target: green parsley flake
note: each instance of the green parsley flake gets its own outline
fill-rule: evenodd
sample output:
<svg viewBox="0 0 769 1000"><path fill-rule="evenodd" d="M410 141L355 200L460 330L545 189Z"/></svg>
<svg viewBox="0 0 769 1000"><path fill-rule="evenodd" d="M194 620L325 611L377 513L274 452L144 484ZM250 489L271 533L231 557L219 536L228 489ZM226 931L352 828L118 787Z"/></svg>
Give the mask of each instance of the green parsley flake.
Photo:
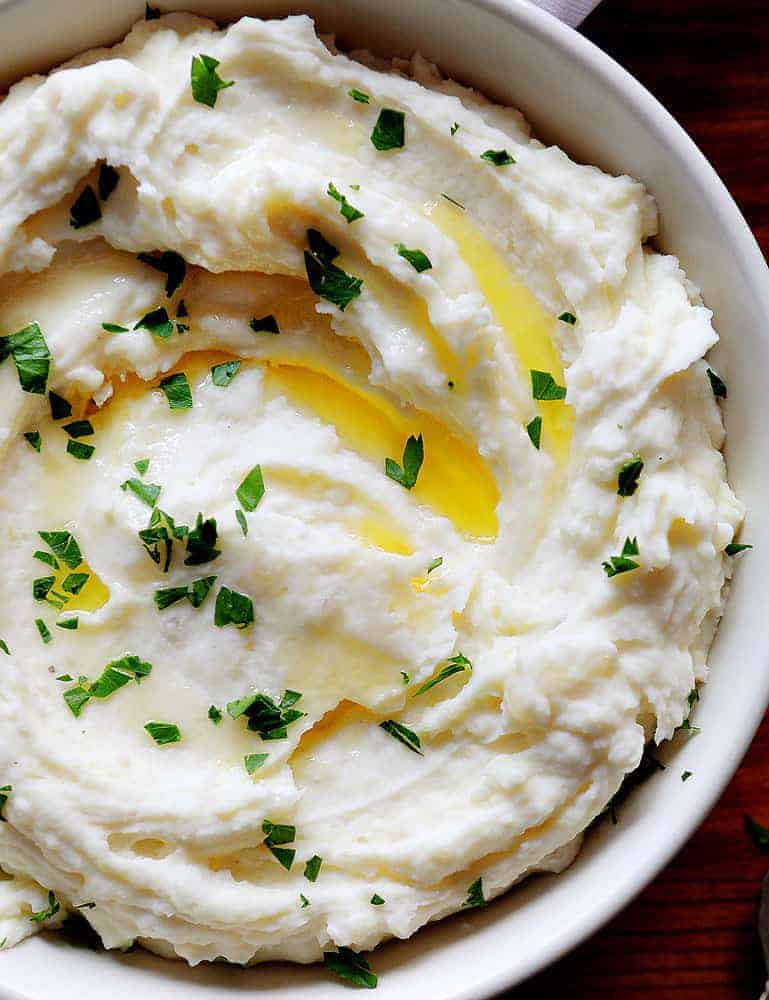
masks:
<svg viewBox="0 0 769 1000"><path fill-rule="evenodd" d="M263 843L286 870L291 869L296 853L295 849L286 849L280 845L293 843L295 839L295 827L291 825L275 824L266 818L262 824L262 830L266 835Z"/></svg>
<svg viewBox="0 0 769 1000"><path fill-rule="evenodd" d="M249 775L252 775L263 766L269 755L266 753L253 753L245 756L244 759L244 765L246 770Z"/></svg>
<svg viewBox="0 0 769 1000"><path fill-rule="evenodd" d="M132 478L123 482L120 488L125 492L130 490L134 495L150 508L154 508L162 491L162 486L157 484L144 483L140 480Z"/></svg>
<svg viewBox="0 0 769 1000"><path fill-rule="evenodd" d="M385 899L376 893L371 897L370 904L376 906L380 906L385 904Z"/></svg>
<svg viewBox="0 0 769 1000"><path fill-rule="evenodd" d="M301 908L305 908L309 906L310 905L310 901L303 895L305 894L300 893L301 907Z"/></svg>
<svg viewBox="0 0 769 1000"><path fill-rule="evenodd" d="M41 531L38 535L58 559L62 561L70 570L75 570L83 560L80 548L75 538L68 531L59 531L45 532ZM35 558L40 558L41 554L35 552Z"/></svg>
<svg viewBox="0 0 769 1000"><path fill-rule="evenodd" d="M682 782L686 781L692 776L693 772L686 770L682 772L681 777Z"/></svg>
<svg viewBox="0 0 769 1000"><path fill-rule="evenodd" d="M323 958L325 967L340 978L359 987L371 989L377 988L378 976L372 971L368 962L360 955L346 947L340 946L336 952L325 952Z"/></svg>
<svg viewBox="0 0 769 1000"><path fill-rule="evenodd" d="M243 716L248 720L247 724L250 731L257 732L264 741L287 739L287 726L303 717L305 713L293 707L303 696L298 692L286 690L278 704L268 695L260 693L252 693L227 704L227 712L233 720Z"/></svg>
<svg viewBox="0 0 769 1000"><path fill-rule="evenodd" d="M164 251L160 253L142 253L138 254L138 260L166 276L165 291L167 298L172 297L174 293L182 284L186 275L186 262L181 255L173 251ZM186 309L184 313L177 311L177 316L186 315Z"/></svg>
<svg viewBox="0 0 769 1000"><path fill-rule="evenodd" d="M42 439L41 435L38 430L33 432L28 432L24 433L23 437L38 454L41 451Z"/></svg>
<svg viewBox="0 0 769 1000"><path fill-rule="evenodd" d="M421 747L421 742L417 734L403 725L393 720L386 720L378 725L392 737L402 743L409 749L418 754L424 756Z"/></svg>
<svg viewBox="0 0 769 1000"><path fill-rule="evenodd" d="M634 495L637 489L639 478L644 467L644 463L640 456L637 455L632 458L624 462L620 467L618 475L617 495L624 497L628 497Z"/></svg>
<svg viewBox="0 0 769 1000"><path fill-rule="evenodd" d="M410 682L410 678L409 674L405 671L400 671L403 684L407 686Z"/></svg>
<svg viewBox="0 0 769 1000"><path fill-rule="evenodd" d="M110 333L120 333L129 332L129 328L118 324L105 322L101 324L103 330Z"/></svg>
<svg viewBox="0 0 769 1000"><path fill-rule="evenodd" d="M181 525L177 526L171 516L158 508L154 508L147 528L138 532L139 538L151 559L160 566L163 573L167 573L170 566L174 539L181 540L189 536L189 527Z"/></svg>
<svg viewBox="0 0 769 1000"><path fill-rule="evenodd" d="M368 104L370 103L370 99L369 95L355 88L351 88L347 93L354 101L361 103Z"/></svg>
<svg viewBox="0 0 769 1000"><path fill-rule="evenodd" d="M311 882L316 882L323 862L322 858L316 854L306 861L304 872L304 877Z"/></svg>
<svg viewBox="0 0 769 1000"><path fill-rule="evenodd" d="M317 230L309 229L307 233L310 249L304 251L304 260L309 285L318 296L334 304L342 311L361 293L363 280L347 273L332 262L340 255L338 249L327 241Z"/></svg>
<svg viewBox="0 0 769 1000"><path fill-rule="evenodd" d="M33 322L16 333L0 337L0 364L9 356L13 357L22 390L29 393L41 395L45 393L52 359L49 349L39 325Z"/></svg>
<svg viewBox="0 0 769 1000"><path fill-rule="evenodd" d="M87 185L81 192L71 207L69 222L72 228L79 229L98 221L102 218L101 208L96 194L91 185Z"/></svg>
<svg viewBox="0 0 769 1000"><path fill-rule="evenodd" d="M265 491L264 483L260 465L257 465L252 468L238 488L236 492L236 496L244 511L251 512L255 510L263 496Z"/></svg>
<svg viewBox="0 0 769 1000"><path fill-rule="evenodd" d="M420 273L432 268L431 261L423 251L419 249L408 249L402 242L394 245L398 255L405 259L419 273Z"/></svg>
<svg viewBox="0 0 769 1000"><path fill-rule="evenodd" d="M364 217L364 213L352 206L347 199L345 195L338 191L333 182L329 182L327 190L327 194L339 203L339 210L341 214L349 224L359 219Z"/></svg>
<svg viewBox="0 0 769 1000"><path fill-rule="evenodd" d="M492 150L490 149L483 152L480 156L480 158L489 162L498 167L508 165L515 164L515 160L505 149L499 150Z"/></svg>
<svg viewBox="0 0 769 1000"><path fill-rule="evenodd" d="M144 315L133 327L134 330L145 329L151 333L152 335L164 340L168 339L174 332L174 325L169 318L167 310L163 307L159 307Z"/></svg>
<svg viewBox="0 0 769 1000"><path fill-rule="evenodd" d="M0 639L0 650L7 655L10 655L10 650L5 640Z"/></svg>
<svg viewBox="0 0 769 1000"><path fill-rule="evenodd" d="M198 608L202 605L212 588L217 578L215 575L193 581L190 585L156 590L154 594L154 600L158 610L164 610L174 604L186 599L194 608Z"/></svg>
<svg viewBox="0 0 769 1000"><path fill-rule="evenodd" d="M461 127L459 123L455 122L454 122L452 126L450 128L450 135L453 137L459 129Z"/></svg>
<svg viewBox="0 0 769 1000"><path fill-rule="evenodd" d="M234 81L224 82L217 72L219 61L212 57L204 54L193 56L191 64L191 87L193 99L198 102L211 108L215 106L219 91L232 86Z"/></svg>
<svg viewBox="0 0 769 1000"><path fill-rule="evenodd" d="M58 675L56 678L57 681L64 682L70 682L74 679L70 674L66 673L67 674Z"/></svg>
<svg viewBox="0 0 769 1000"><path fill-rule="evenodd" d="M63 430L72 438L79 438L94 435L94 428L90 421L86 419L77 420L63 426Z"/></svg>
<svg viewBox="0 0 769 1000"><path fill-rule="evenodd" d="M402 468L394 459L385 458L385 471L387 476L410 491L415 486L424 458L424 452L422 434L417 438L410 436L405 444L402 460L403 464Z"/></svg>
<svg viewBox="0 0 769 1000"><path fill-rule="evenodd" d="M70 439L67 444L66 452L76 459L82 461L89 461L95 452L95 447L82 442Z"/></svg>
<svg viewBox="0 0 769 1000"><path fill-rule="evenodd" d="M217 522L213 517L204 519L202 514L198 512L195 527L186 533L186 547L187 555L183 564L189 566L202 565L215 560L222 552L215 547L218 537ZM177 538L179 529L177 529Z"/></svg>
<svg viewBox="0 0 769 1000"><path fill-rule="evenodd" d="M558 316L558 320L567 324L571 325L575 325L577 321L576 316L569 312L563 312Z"/></svg>
<svg viewBox="0 0 769 1000"><path fill-rule="evenodd" d="M193 404L191 392L186 373L180 372L171 375L165 378L160 382L159 387L165 395L171 410L182 410L192 408Z"/></svg>
<svg viewBox="0 0 769 1000"><path fill-rule="evenodd" d="M275 335L279 335L280 331L276 317L271 314L260 318L253 317L249 322L249 326L254 333L269 333Z"/></svg>
<svg viewBox="0 0 769 1000"><path fill-rule="evenodd" d="M380 112L370 137L375 148L380 151L402 148L405 143L405 116L404 112L384 107Z"/></svg>
<svg viewBox="0 0 769 1000"><path fill-rule="evenodd" d="M28 920L38 923L42 923L56 915L60 909L60 905L56 898L54 892L49 890L47 900L47 906L43 910L31 914Z"/></svg>
<svg viewBox="0 0 769 1000"><path fill-rule="evenodd" d="M79 625L79 617L70 617L57 622L56 621L56 626L62 629L69 630L77 630ZM68 677L67 679L72 679Z"/></svg>
<svg viewBox="0 0 769 1000"><path fill-rule="evenodd" d="M718 374L710 368L707 368L707 375L709 379L714 396L717 398L727 399L727 388L725 384Z"/></svg>
<svg viewBox="0 0 769 1000"><path fill-rule="evenodd" d="M8 785L0 786L0 821L6 821L2 814L5 805L12 790L12 787L9 783Z"/></svg>
<svg viewBox="0 0 769 1000"><path fill-rule="evenodd" d="M241 362L237 360L220 363L212 367L211 372L213 384L219 387L227 387L231 384L238 372L241 366Z"/></svg>
<svg viewBox="0 0 769 1000"><path fill-rule="evenodd" d="M144 476L148 470L150 465L150 459L144 458L139 460L134 463L134 467L138 473L142 476Z"/></svg>
<svg viewBox="0 0 769 1000"><path fill-rule="evenodd" d="M39 618L35 620L35 625L44 644L49 644L52 640L52 636L44 621Z"/></svg>
<svg viewBox="0 0 769 1000"><path fill-rule="evenodd" d="M533 418L525 427L527 433L532 443L537 450L540 450L542 423L542 417L538 415Z"/></svg>
<svg viewBox="0 0 769 1000"><path fill-rule="evenodd" d="M55 577L46 577L33 580L33 598L38 601L45 601L49 593L55 582Z"/></svg>
<svg viewBox="0 0 769 1000"><path fill-rule="evenodd" d="M532 395L535 400L547 401L560 400L564 399L566 395L566 388L557 384L550 373L531 369L530 373L532 386Z"/></svg>
<svg viewBox="0 0 769 1000"><path fill-rule="evenodd" d="M69 417L72 413L72 405L64 398L50 389L48 396L52 419L56 421Z"/></svg>
<svg viewBox="0 0 769 1000"><path fill-rule="evenodd" d="M244 513L240 508L237 508L235 512L236 519L241 529L243 535L245 538L248 534L248 523Z"/></svg>
<svg viewBox="0 0 769 1000"><path fill-rule="evenodd" d="M428 575L434 570L438 568L442 565L443 561L443 557L435 557L428 565L426 571Z"/></svg>
<svg viewBox="0 0 769 1000"><path fill-rule="evenodd" d="M769 829L758 822L745 813L744 818L745 828L751 837L755 845L761 849L765 849L769 848Z"/></svg>
<svg viewBox="0 0 769 1000"><path fill-rule="evenodd" d="M254 623L254 613L252 599L246 595L238 593L223 585L217 595L215 608L214 623L217 627L224 627L232 625L239 629L244 629Z"/></svg>
<svg viewBox="0 0 769 1000"><path fill-rule="evenodd" d="M149 721L143 726L158 746L180 742L182 737L179 729L177 725L172 723L156 721Z"/></svg>
<svg viewBox="0 0 769 1000"><path fill-rule="evenodd" d="M92 698L101 699L107 698L123 687L134 681L138 684L152 672L152 665L130 653L107 664L98 678L91 683L85 675L80 677L76 686L65 691L62 696L75 717L79 717L83 709Z"/></svg>
<svg viewBox="0 0 769 1000"><path fill-rule="evenodd" d="M483 892L482 878L479 877L469 886L466 898L463 904L463 908L477 908L485 906L486 902Z"/></svg>
<svg viewBox="0 0 769 1000"><path fill-rule="evenodd" d="M89 577L89 573L70 573L65 579L62 584L63 592L75 595L79 594L88 581Z"/></svg>
<svg viewBox="0 0 769 1000"><path fill-rule="evenodd" d="M211 705L208 710L207 716L211 722L215 725L219 725L223 719L223 715L219 708L215 705Z"/></svg>
<svg viewBox="0 0 769 1000"><path fill-rule="evenodd" d="M611 556L609 560L602 563L602 567L609 578L639 568L639 563L629 557L638 555L639 551L636 537L631 539L627 536L620 556Z"/></svg>
<svg viewBox="0 0 769 1000"><path fill-rule="evenodd" d="M119 172L113 167L106 163L102 163L99 170L97 186L99 198L103 204L107 200L116 188L120 178Z"/></svg>
<svg viewBox="0 0 769 1000"><path fill-rule="evenodd" d="M437 676L427 681L415 692L415 696L423 694L451 676L465 671L472 672L472 663L462 654L460 653L450 658L449 658L445 667L441 669Z"/></svg>
<svg viewBox="0 0 769 1000"><path fill-rule="evenodd" d="M749 550L753 548L752 544L732 542L725 547L724 552L727 556L734 556L741 552Z"/></svg>

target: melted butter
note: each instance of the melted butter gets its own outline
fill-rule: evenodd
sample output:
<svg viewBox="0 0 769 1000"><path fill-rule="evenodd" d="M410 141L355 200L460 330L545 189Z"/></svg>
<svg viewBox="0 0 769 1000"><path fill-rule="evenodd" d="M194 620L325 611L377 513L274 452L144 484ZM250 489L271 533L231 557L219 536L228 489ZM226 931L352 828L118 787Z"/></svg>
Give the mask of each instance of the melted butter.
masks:
<svg viewBox="0 0 769 1000"><path fill-rule="evenodd" d="M87 562L83 561L74 571L63 565L55 574L55 582L52 590L58 594L69 598L60 611L71 612L75 611L92 612L97 610L106 604L110 597L110 593L108 588ZM79 593L75 595L67 594L63 589L64 580L72 573L88 573L88 580Z"/></svg>
<svg viewBox="0 0 769 1000"><path fill-rule="evenodd" d="M398 555L409 556L413 554L413 548L403 533L397 530L397 526L381 514L377 516L372 514L349 522L348 527L350 531L367 544L389 553Z"/></svg>
<svg viewBox="0 0 769 1000"><path fill-rule="evenodd" d="M562 362L552 336L554 325L557 321L544 310L534 295L521 280L517 278L502 255L457 208L442 202L426 205L426 213L441 231L456 243L460 255L472 272L479 287L497 322L503 329L510 345L516 354L526 383L530 384L530 369L549 372L560 386L565 384ZM569 454L574 418L572 408L563 401L534 401L543 423L542 443L559 463L565 463Z"/></svg>

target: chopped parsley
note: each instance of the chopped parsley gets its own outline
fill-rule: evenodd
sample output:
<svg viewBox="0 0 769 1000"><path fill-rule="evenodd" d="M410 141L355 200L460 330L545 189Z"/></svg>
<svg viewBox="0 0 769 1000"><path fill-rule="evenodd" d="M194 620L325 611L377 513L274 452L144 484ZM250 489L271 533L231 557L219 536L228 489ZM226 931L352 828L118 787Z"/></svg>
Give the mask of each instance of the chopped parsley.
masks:
<svg viewBox="0 0 769 1000"><path fill-rule="evenodd" d="M49 890L47 898L47 906L42 910L31 914L29 920L33 922L42 923L56 915L60 909L60 905L53 891Z"/></svg>
<svg viewBox="0 0 769 1000"><path fill-rule="evenodd" d="M376 906L385 905L385 900L380 895L375 893L371 898L370 904Z"/></svg>
<svg viewBox="0 0 769 1000"><path fill-rule="evenodd" d="M626 537L620 556L611 556L609 560L602 563L602 567L608 577L612 577L639 568L639 563L630 557L639 555L637 539Z"/></svg>
<svg viewBox="0 0 769 1000"><path fill-rule="evenodd" d="M461 203L453 198L445 192L440 192L440 196L456 207L463 211L467 208Z"/></svg>
<svg viewBox="0 0 769 1000"><path fill-rule="evenodd" d="M265 491L264 483L260 465L257 465L252 468L238 488L236 492L236 496L244 511L251 512L255 510L263 496Z"/></svg>
<svg viewBox="0 0 769 1000"><path fill-rule="evenodd" d="M41 452L42 438L38 430L33 432L26 432L23 436L33 449L37 452Z"/></svg>
<svg viewBox="0 0 769 1000"><path fill-rule="evenodd" d="M62 584L62 588L66 594L78 595L89 580L89 573L70 573L65 579Z"/></svg>
<svg viewBox="0 0 769 1000"><path fill-rule="evenodd" d="M423 694L451 676L466 671L472 671L472 663L462 654L461 653L449 658L446 666L441 669L437 676L427 681L415 692L415 696Z"/></svg>
<svg viewBox="0 0 769 1000"><path fill-rule="evenodd" d="M263 766L269 755L266 753L253 753L244 756L244 765L246 770L249 775L253 775L255 771L259 769Z"/></svg>
<svg viewBox="0 0 769 1000"><path fill-rule="evenodd" d="M0 338L0 364L9 356L13 357L22 390L29 393L41 395L45 393L52 359L49 349L39 325L33 322L17 332Z"/></svg>
<svg viewBox="0 0 769 1000"><path fill-rule="evenodd" d="M550 373L531 369L530 373L532 386L532 395L535 400L546 401L561 400L565 398L566 394L566 388L557 384Z"/></svg>
<svg viewBox="0 0 769 1000"><path fill-rule="evenodd" d="M402 460L402 467L394 460L390 458L385 458L385 471L387 476L410 491L415 486L424 458L424 452L422 434L417 438L410 436L405 444Z"/></svg>
<svg viewBox="0 0 769 1000"><path fill-rule="evenodd" d="M45 578L38 578L34 580L32 585L33 591L33 598L37 601L46 601L48 594L55 582L55 577L47 577Z"/></svg>
<svg viewBox="0 0 769 1000"><path fill-rule="evenodd" d="M49 644L52 640L52 636L48 628L42 619L38 618L35 622L38 632L44 644Z"/></svg>
<svg viewBox="0 0 769 1000"><path fill-rule="evenodd" d="M67 444L66 452L77 460L86 461L90 460L95 451L95 447L76 440L70 439Z"/></svg>
<svg viewBox="0 0 769 1000"><path fill-rule="evenodd" d="M164 610L174 604L186 599L195 609L199 608L204 602L217 578L215 575L193 581L189 586L167 588L156 590L154 594L154 600L158 610Z"/></svg>
<svg viewBox="0 0 769 1000"><path fill-rule="evenodd" d="M172 555L174 539L181 540L188 536L189 529L184 525L177 526L171 516L158 508L154 508L147 528L138 532L139 538L153 562L160 566L163 573L168 572Z"/></svg>
<svg viewBox="0 0 769 1000"><path fill-rule="evenodd" d="M369 95L355 88L351 88L347 93L354 101L361 103L368 104L370 103L370 99Z"/></svg>
<svg viewBox="0 0 769 1000"><path fill-rule="evenodd" d="M107 664L98 678L91 683L86 676L79 677L76 686L65 691L62 696L75 717L79 717L83 709L92 698L101 699L107 698L123 687L134 681L138 684L152 672L152 665L133 654L126 655Z"/></svg>
<svg viewBox="0 0 769 1000"><path fill-rule="evenodd" d="M62 420L72 415L72 406L67 400L53 391L49 390L48 396L52 419L55 421Z"/></svg>
<svg viewBox="0 0 769 1000"><path fill-rule="evenodd" d="M167 311L164 307L159 307L143 315L133 327L134 330L145 329L160 339L167 339L174 333L174 324L169 318Z"/></svg>
<svg viewBox="0 0 769 1000"><path fill-rule="evenodd" d="M707 375L710 382L713 393L716 398L727 399L727 388L725 384L718 374L710 368L707 368Z"/></svg>
<svg viewBox="0 0 769 1000"><path fill-rule="evenodd" d="M207 716L211 722L215 725L219 725L223 719L223 715L219 708L215 705L211 705L208 710Z"/></svg>
<svg viewBox="0 0 769 1000"><path fill-rule="evenodd" d="M150 508L154 508L162 491L162 487L158 484L145 483L140 480L134 478L130 478L122 483L120 489L125 492L130 490L133 494Z"/></svg>
<svg viewBox="0 0 769 1000"><path fill-rule="evenodd" d="M485 906L486 902L483 891L482 878L479 878L472 882L468 889L466 898L463 904L463 908L477 908Z"/></svg>
<svg viewBox="0 0 769 1000"><path fill-rule="evenodd" d="M295 827L291 825L275 824L266 818L262 824L262 830L266 835L263 843L286 870L290 870L294 860L296 852L294 848L286 848L281 845L294 843L296 832Z"/></svg>
<svg viewBox="0 0 769 1000"><path fill-rule="evenodd" d="M409 749L418 754L424 756L421 747L421 742L417 734L403 725L393 720L386 720L379 724L382 729L395 739L402 743Z"/></svg>
<svg viewBox="0 0 769 1000"><path fill-rule="evenodd" d="M535 416L525 427L527 433L532 443L537 450L540 450L542 423L542 416Z"/></svg>
<svg viewBox="0 0 769 1000"><path fill-rule="evenodd" d="M359 987L371 989L376 988L378 981L378 977L372 970L367 960L349 948L340 945L336 952L325 952L323 958L325 967L340 978Z"/></svg>
<svg viewBox="0 0 769 1000"><path fill-rule="evenodd" d="M232 625L239 629L244 629L254 623L254 613L252 599L246 595L238 593L223 585L217 595L215 607L214 624L219 628Z"/></svg>
<svg viewBox="0 0 769 1000"><path fill-rule="evenodd" d="M566 323L570 325L576 325L577 320L575 315L569 312L562 312L558 317L558 321Z"/></svg>
<svg viewBox="0 0 769 1000"><path fill-rule="evenodd" d="M765 849L769 848L769 828L759 823L747 814L744 814L744 822L746 830L751 837L755 845L761 849Z"/></svg>
<svg viewBox="0 0 769 1000"><path fill-rule="evenodd" d="M309 285L318 296L334 304L342 311L360 294L363 283L362 279L348 274L332 262L340 255L338 249L327 241L317 230L309 229L307 233L310 249L304 251L304 260Z"/></svg>
<svg viewBox="0 0 769 1000"><path fill-rule="evenodd" d="M257 732L264 741L286 739L288 726L306 714L293 707L303 696L298 692L286 690L278 704L268 695L261 693L252 693L227 704L227 712L233 720L243 716L247 719L247 726L250 731Z"/></svg>
<svg viewBox="0 0 769 1000"><path fill-rule="evenodd" d="M186 262L181 255L173 251L165 251L152 253L142 253L138 254L138 260L166 276L165 291L167 298L172 297L174 293L182 284L186 275ZM187 316L186 308L184 312L177 311L177 316ZM180 302L179 310L183 309L183 304Z"/></svg>
<svg viewBox="0 0 769 1000"><path fill-rule="evenodd" d="M688 780L693 774L693 772L686 770L682 772L681 777L681 781L684 782Z"/></svg>
<svg viewBox="0 0 769 1000"><path fill-rule="evenodd" d="M322 858L316 854L306 861L304 872L304 877L311 882L316 882L323 862Z"/></svg>
<svg viewBox="0 0 769 1000"><path fill-rule="evenodd" d="M68 531L58 531L46 532L42 531L38 533L43 542L50 548L55 557L59 559L72 570L76 569L83 560L80 548L75 538ZM35 558L40 558L40 554L35 553Z"/></svg>
<svg viewBox="0 0 769 1000"><path fill-rule="evenodd" d="M404 112L384 107L380 112L371 134L371 141L377 150L385 151L404 147L405 142L405 116Z"/></svg>
<svg viewBox="0 0 769 1000"><path fill-rule="evenodd" d="M644 467L644 463L640 456L637 455L621 464L618 474L617 487L617 495L625 497L633 496L637 489L639 478Z"/></svg>
<svg viewBox="0 0 769 1000"><path fill-rule="evenodd" d="M252 318L249 322L249 326L254 333L269 333L275 335L279 335L280 331L276 317L271 314L260 318Z"/></svg>
<svg viewBox="0 0 769 1000"><path fill-rule="evenodd" d="M431 261L423 251L419 249L408 249L402 242L395 245L398 255L405 259L419 273L432 268Z"/></svg>
<svg viewBox="0 0 769 1000"><path fill-rule="evenodd" d="M426 573L429 574L434 570L438 568L442 565L443 561L443 557L436 557L428 564Z"/></svg>
<svg viewBox="0 0 769 1000"><path fill-rule="evenodd" d="M160 382L159 387L165 395L171 410L180 410L192 408L193 402L190 387L185 373L179 372L171 375L165 378Z"/></svg>
<svg viewBox="0 0 769 1000"><path fill-rule="evenodd" d="M348 224L364 217L364 213L357 209L349 203L348 199L336 188L332 181L328 183L327 194L336 201L338 202L340 214L344 217Z"/></svg>
<svg viewBox="0 0 769 1000"><path fill-rule="evenodd" d="M498 150L492 150L490 149L483 152L480 156L480 158L493 164L498 167L508 165L515 164L515 159L508 153L506 149Z"/></svg>
<svg viewBox="0 0 769 1000"><path fill-rule="evenodd" d="M4 807L12 790L12 787L9 783L8 785L0 786L0 821L6 821L2 814Z"/></svg>
<svg viewBox="0 0 769 1000"><path fill-rule="evenodd" d="M305 908L309 906L310 902L304 894L300 893L301 907L301 908Z"/></svg>
<svg viewBox="0 0 769 1000"><path fill-rule="evenodd" d="M79 617L70 617L56 622L56 626L62 629L69 630L77 630L79 623Z"/></svg>
<svg viewBox="0 0 769 1000"><path fill-rule="evenodd" d="M157 744L162 745L176 743L181 741L181 733L177 725L172 723L156 721L149 721L143 727Z"/></svg>
<svg viewBox="0 0 769 1000"><path fill-rule="evenodd" d="M99 198L102 203L107 200L116 188L120 178L118 171L113 167L106 163L102 163L99 172L97 185Z"/></svg>
<svg viewBox="0 0 769 1000"><path fill-rule="evenodd" d="M147 457L142 459L138 460L134 463L134 467L138 473L142 476L144 476L148 470L150 465L150 461Z"/></svg>
<svg viewBox="0 0 769 1000"><path fill-rule="evenodd" d="M118 324L105 322L101 324L102 328L107 332L112 333L120 333L129 332L129 328Z"/></svg>
<svg viewBox="0 0 769 1000"><path fill-rule="evenodd" d="M10 650L5 640L0 639L0 650L7 655L10 655Z"/></svg>
<svg viewBox="0 0 769 1000"><path fill-rule="evenodd" d="M99 200L92 186L88 184L81 192L71 207L69 222L72 228L79 229L98 221L102 218L102 214Z"/></svg>
<svg viewBox="0 0 769 1000"><path fill-rule="evenodd" d="M733 556L739 553L753 548L752 544L732 542L725 547L724 552L728 556Z"/></svg>
<svg viewBox="0 0 769 1000"><path fill-rule="evenodd" d="M236 519L241 529L243 535L245 538L248 534L248 523L244 513L240 508L237 508L235 512Z"/></svg>
<svg viewBox="0 0 769 1000"><path fill-rule="evenodd" d="M232 86L234 81L224 82L217 72L219 61L212 57L204 54L193 56L191 64L191 88L193 99L198 102L211 108L215 106L219 91Z"/></svg>
<svg viewBox="0 0 769 1000"><path fill-rule="evenodd" d="M216 518L208 518L204 519L202 514L198 512L195 527L186 532L186 547L187 555L183 563L188 566L201 565L215 560L222 552L216 548L218 534Z"/></svg>
<svg viewBox="0 0 769 1000"><path fill-rule="evenodd" d="M67 674L58 675L56 678L57 681L64 682L70 682L74 679L70 674L66 673Z"/></svg>
<svg viewBox="0 0 769 1000"><path fill-rule="evenodd" d="M404 670L400 671L403 685L408 685L410 682L410 675Z"/></svg>
<svg viewBox="0 0 769 1000"><path fill-rule="evenodd" d="M461 127L459 123L455 122L454 122L452 126L450 128L450 135L453 137L459 129Z"/></svg>
<svg viewBox="0 0 769 1000"><path fill-rule="evenodd" d="M72 438L79 438L94 435L94 428L90 421L86 419L80 419L72 422L63 426L63 430Z"/></svg>
<svg viewBox="0 0 769 1000"><path fill-rule="evenodd" d="M231 384L238 372L242 363L238 360L233 360L216 365L211 368L211 372L213 384L219 387L227 387Z"/></svg>

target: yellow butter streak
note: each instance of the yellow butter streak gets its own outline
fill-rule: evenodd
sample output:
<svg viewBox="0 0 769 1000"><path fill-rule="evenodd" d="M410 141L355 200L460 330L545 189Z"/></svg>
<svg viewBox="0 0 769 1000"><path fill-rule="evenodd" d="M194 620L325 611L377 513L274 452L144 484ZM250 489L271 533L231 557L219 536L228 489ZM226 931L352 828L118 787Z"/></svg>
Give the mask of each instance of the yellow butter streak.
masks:
<svg viewBox="0 0 769 1000"><path fill-rule="evenodd" d="M71 570L64 565L55 574L55 580L52 590L68 599L61 611L71 612L75 611L92 612L97 610L108 602L110 594L109 589L93 571L87 562L81 562L77 569ZM78 594L68 594L63 589L63 583L72 573L83 573L88 574L88 580Z"/></svg>
<svg viewBox="0 0 769 1000"><path fill-rule="evenodd" d="M455 243L462 259L472 271L478 286L498 323L503 329L517 357L527 385L531 385L530 374L531 369L550 373L559 385L565 385L561 359L552 337L552 331L557 320L545 311L531 291L511 270L509 264L493 244L486 239L460 209L445 203L429 203L425 210L433 223ZM560 464L568 459L574 420L573 409L563 401L532 401L532 411L536 408L542 419L542 444Z"/></svg>

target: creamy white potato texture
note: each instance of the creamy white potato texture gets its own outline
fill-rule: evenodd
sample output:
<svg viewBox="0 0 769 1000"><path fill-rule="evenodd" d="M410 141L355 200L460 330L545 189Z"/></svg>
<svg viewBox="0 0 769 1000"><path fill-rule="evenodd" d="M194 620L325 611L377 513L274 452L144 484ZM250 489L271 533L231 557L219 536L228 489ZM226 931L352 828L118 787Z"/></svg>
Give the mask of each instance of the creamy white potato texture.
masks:
<svg viewBox="0 0 769 1000"><path fill-rule="evenodd" d="M138 943L186 961L314 960L342 945L359 951L502 892L526 873L568 864L582 832L639 762L646 739L666 739L687 716L722 606L731 543L743 513L725 478L720 410L703 356L716 340L709 313L675 261L644 246L655 229L655 207L640 183L580 165L531 138L522 117L442 78L421 59L393 66L339 55L317 38L310 19L242 20L225 30L192 16L174 15L138 24L123 43L16 85L0 106L0 393L1 519L0 867L0 938L9 946L78 907L110 949Z"/></svg>

